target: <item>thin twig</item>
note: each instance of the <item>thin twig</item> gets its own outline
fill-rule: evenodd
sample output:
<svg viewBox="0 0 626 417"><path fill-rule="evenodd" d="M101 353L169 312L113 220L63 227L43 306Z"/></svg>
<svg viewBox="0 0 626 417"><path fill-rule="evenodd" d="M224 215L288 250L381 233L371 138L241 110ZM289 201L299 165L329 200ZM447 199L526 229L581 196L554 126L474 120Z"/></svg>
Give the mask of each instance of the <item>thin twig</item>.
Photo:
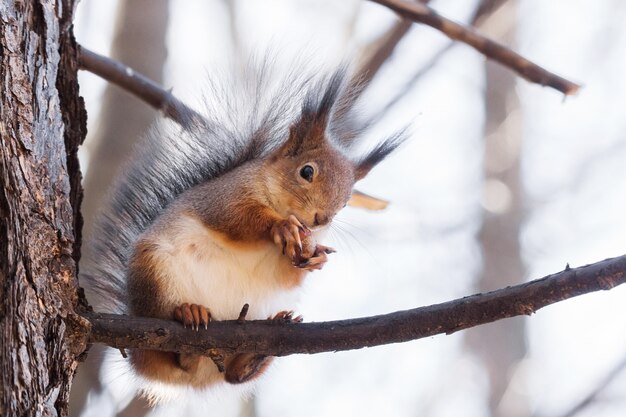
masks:
<svg viewBox="0 0 626 417"><path fill-rule="evenodd" d="M529 315L547 305L590 292L609 289L626 282L626 255L573 269L567 268L563 271L538 280L502 289L488 293L475 295L439 304L372 317L317 323L290 323L280 324L272 320L248 321L239 324L236 320L209 323L208 331L191 331L176 322L158 319L89 313L84 313L92 326L90 340L94 343L103 343L116 348L137 348L200 354L204 354L211 349L219 349L228 353L239 352L250 352L278 356L300 353L315 353L346 350L408 341L440 334L450 334L463 329L518 315Z"/></svg>
<svg viewBox="0 0 626 417"><path fill-rule="evenodd" d="M419 68L415 74L397 90L396 94L379 110L367 120L366 125L371 126L379 122L401 99L405 97L408 92L412 91L415 86L422 77L431 71L452 48L457 44L450 40L446 45L433 55L426 64ZM478 6L470 21L471 26L477 27L483 24L487 20L501 7L509 0L483 0Z"/></svg>
<svg viewBox="0 0 626 417"><path fill-rule="evenodd" d="M371 116L370 116L366 122L366 126L372 126L379 122L390 110L392 108L406 96L406 94L412 90L419 80L432 70L441 60L456 44L454 42L450 42L434 54L425 65L419 68L417 72L397 90L396 94L379 110Z"/></svg>
<svg viewBox="0 0 626 417"><path fill-rule="evenodd" d="M548 71L501 44L483 36L474 29L460 24L442 16L428 6L419 3L396 0L369 0L386 7L415 22L426 24L440 31L450 38L464 43L472 47L487 57L515 71L528 81L553 88L567 95L575 95L580 88L579 85Z"/></svg>
<svg viewBox="0 0 626 417"><path fill-rule="evenodd" d="M561 416L563 417L574 417L594 403L598 397L620 374L626 370L626 356L614 367L611 370L598 384L589 394L584 397L568 411Z"/></svg>
<svg viewBox="0 0 626 417"><path fill-rule="evenodd" d="M393 53L399 43L409 31L413 24L411 20L403 18L397 22L379 39L375 41L376 46L370 53L367 60L363 64L353 78L353 85L357 82L363 84L368 84L375 76L383 65Z"/></svg>
<svg viewBox="0 0 626 417"><path fill-rule="evenodd" d="M482 0L479 4L474 13L471 20L471 26L478 27L482 26L489 18L507 3L508 0Z"/></svg>
<svg viewBox="0 0 626 417"><path fill-rule="evenodd" d="M366 85L370 83L385 63L391 56L400 42L409 31L413 23L410 19L400 18L390 29L368 47L367 50L372 50L367 59L360 67L358 71L352 78L351 83L355 85L357 84ZM418 0L423 4L428 4L431 0ZM362 92L364 88L359 88L358 93Z"/></svg>
<svg viewBox="0 0 626 417"><path fill-rule="evenodd" d="M244 323L246 319L247 314L249 309L249 304L247 303L245 303L242 308L237 319L237 322L240 323Z"/></svg>
<svg viewBox="0 0 626 417"><path fill-rule="evenodd" d="M360 65L359 69L352 77L350 82L352 94L350 98L350 103L346 105L348 109L357 101L365 90L376 76L382 67L392 55L400 42L410 30L413 24L411 20L404 18L400 18L390 29L379 38L374 41L365 51L370 51L366 60ZM431 0L418 0L424 4L428 4Z"/></svg>
<svg viewBox="0 0 626 417"><path fill-rule="evenodd" d="M95 53L79 45L79 64L81 68L97 75L133 94L153 107L162 111L165 115L183 126L188 126L194 119L203 120L202 116L179 100L170 93L162 88L155 82L122 63Z"/></svg>

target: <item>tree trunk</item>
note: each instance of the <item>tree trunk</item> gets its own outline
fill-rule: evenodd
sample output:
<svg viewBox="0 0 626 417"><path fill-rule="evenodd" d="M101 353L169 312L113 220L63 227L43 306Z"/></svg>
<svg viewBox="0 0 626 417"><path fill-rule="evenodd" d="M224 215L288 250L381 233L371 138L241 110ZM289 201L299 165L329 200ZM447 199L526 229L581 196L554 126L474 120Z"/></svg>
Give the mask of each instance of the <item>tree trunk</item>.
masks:
<svg viewBox="0 0 626 417"><path fill-rule="evenodd" d="M484 135L484 174L485 178L484 199L485 210L479 238L483 260L483 270L476 283L477 291L484 292L524 282L526 271L522 260L519 239L523 219L524 197L520 179L520 153L521 143L519 103L515 90L516 78L514 74L488 60L485 64L486 83L485 92L486 117ZM524 397L509 390L511 376L526 354L526 339L525 318L517 317L510 320L497 322L468 331L466 335L471 349L483 362L489 381L489 415L495 417L507 416L524 417L529 415L529 409ZM510 44L515 42L515 4L510 2L492 17L491 31L498 31L498 26L507 28L505 33L500 35ZM488 8L492 2L486 1L482 6ZM488 24L485 30L491 29Z"/></svg>
<svg viewBox="0 0 626 417"><path fill-rule="evenodd" d="M85 349L85 322L73 312L80 302L76 277L76 264L79 257L80 225L79 206L82 194L76 150L84 136L86 115L82 101L78 95L76 49L71 28L74 0L28 1L3 0L0 4L0 197L0 363L0 416L67 416L69 390L76 365L76 357Z"/></svg>

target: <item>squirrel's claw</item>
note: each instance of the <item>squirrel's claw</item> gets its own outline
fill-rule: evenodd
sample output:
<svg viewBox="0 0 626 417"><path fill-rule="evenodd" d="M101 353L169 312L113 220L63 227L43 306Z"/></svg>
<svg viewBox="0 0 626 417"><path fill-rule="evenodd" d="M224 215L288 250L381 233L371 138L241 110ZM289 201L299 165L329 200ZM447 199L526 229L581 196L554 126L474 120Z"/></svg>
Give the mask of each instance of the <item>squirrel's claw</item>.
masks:
<svg viewBox="0 0 626 417"><path fill-rule="evenodd" d="M326 252L321 252L317 255L312 257L305 262L299 265L299 267L308 270L308 271L321 270L322 268L328 260Z"/></svg>
<svg viewBox="0 0 626 417"><path fill-rule="evenodd" d="M300 268L308 270L308 271L321 270L322 268L328 260L327 254L335 253L336 252L333 248L317 244L315 250L312 257L304 260L297 265Z"/></svg>
<svg viewBox="0 0 626 417"><path fill-rule="evenodd" d="M175 308L173 314L175 320L183 324L185 328L189 327L193 330L198 331L201 325L207 330L211 317L210 311L206 307L196 304L183 303L181 306Z"/></svg>
<svg viewBox="0 0 626 417"><path fill-rule="evenodd" d="M314 256L318 256L321 253L329 254L336 253L336 251L334 248L318 244L317 243L316 248L314 254Z"/></svg>
<svg viewBox="0 0 626 417"><path fill-rule="evenodd" d="M301 323L303 320L303 316L301 315L294 317L294 310L285 310L277 313L272 317L270 317L267 319L278 322L291 323Z"/></svg>
<svg viewBox="0 0 626 417"><path fill-rule="evenodd" d="M275 223L271 230L272 236L275 244L282 248L283 254L289 258L294 266L303 269L310 271L321 269L328 259L327 254L335 253L335 249L322 245L316 244L309 229L304 226L295 216L291 215L287 219Z"/></svg>
<svg viewBox="0 0 626 417"><path fill-rule="evenodd" d="M302 240L300 235L302 233L306 236L310 234L310 232L294 215L290 215L287 219L290 225L290 230L292 234L295 239L299 249L302 251Z"/></svg>

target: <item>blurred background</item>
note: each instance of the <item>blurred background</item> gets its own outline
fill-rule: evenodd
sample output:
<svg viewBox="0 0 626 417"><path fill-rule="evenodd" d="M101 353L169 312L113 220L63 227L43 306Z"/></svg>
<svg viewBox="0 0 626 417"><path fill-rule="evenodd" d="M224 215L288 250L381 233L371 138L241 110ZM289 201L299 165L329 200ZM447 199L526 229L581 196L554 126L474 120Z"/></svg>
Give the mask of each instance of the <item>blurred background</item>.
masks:
<svg viewBox="0 0 626 417"><path fill-rule="evenodd" d="M558 271L626 253L626 3L619 0L542 0L431 1L431 6L445 16L478 26L479 30L548 69L584 85L578 96L565 98L560 93L528 83L464 45L450 42L444 35L426 26L406 24L386 8L366 1L294 0L136 0L108 1L82 0L77 9L76 38L85 47L119 60L161 84L187 103L200 109L200 94L209 70L239 66L252 56L271 52L281 59L305 54L316 67L331 67L347 58L369 68L374 77L362 97L363 116L377 121L368 136L375 139L411 122L412 139L359 184L359 189L392 202L383 213L349 208L340 213L328 243L338 249L323 270L309 277L299 310L309 322L374 315L426 305L519 283ZM553 417L626 415L626 330L626 286L608 292L594 293L548 307L529 317L510 319L446 336L334 354L296 355L277 360L250 399L222 393L192 395L188 401L151 408L134 394L132 377L103 366L104 350L94 347L76 377L72 399L72 416L340 416L528 416ZM144 103L89 73L81 73L80 85L89 113L89 133L80 155L84 172L86 237L108 187L135 142L159 115ZM384 56L377 62L371 57L377 51Z"/></svg>

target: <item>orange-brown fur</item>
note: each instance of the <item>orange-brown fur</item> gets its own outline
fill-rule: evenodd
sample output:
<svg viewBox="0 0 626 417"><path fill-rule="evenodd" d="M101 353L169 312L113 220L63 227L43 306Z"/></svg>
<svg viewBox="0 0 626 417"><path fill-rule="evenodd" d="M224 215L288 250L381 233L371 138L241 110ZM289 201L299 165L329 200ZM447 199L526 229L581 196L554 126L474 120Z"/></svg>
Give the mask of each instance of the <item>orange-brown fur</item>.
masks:
<svg viewBox="0 0 626 417"><path fill-rule="evenodd" d="M261 375L272 359L252 354L239 354L225 358L226 370L224 374L215 374L216 365L208 358L190 355L181 355L156 351L131 351L131 362L136 371L143 377L177 385L187 385L200 388L225 380L231 383L240 383L249 381ZM151 233L146 234L138 243L130 264L129 284L131 312L136 315L172 319L173 309L186 300L177 298L168 288L168 282L172 278L162 272L167 271L158 241L160 239L175 239L176 229L172 230L158 222ZM167 217L183 216L195 218L206 227L206 232L222 247L231 251L253 252L266 242L261 239L246 240L239 235L232 239L228 234L211 229L195 215L174 211L163 219L165 224L171 226L175 225L176 221ZM294 267L287 258L283 257L277 265L276 284L288 290L301 286L306 271ZM202 258L202 248L197 242L177 247L177 252L195 258ZM244 219L249 218L256 222L252 227L259 224L259 216L241 217Z"/></svg>
<svg viewBox="0 0 626 417"><path fill-rule="evenodd" d="M327 257L319 252L325 248L310 238L295 252L294 247L300 238L299 232L294 235L293 228L314 229L326 226L349 199L354 182L361 178L398 144L386 143L360 162L349 161L328 139L327 126L339 86L334 78L316 108L312 103L305 103L300 118L292 126L287 140L265 158L253 160L189 189L176 198L139 238L132 253L128 275L131 314L171 319L175 308L183 303L205 305L217 320L235 319L239 307L252 298L250 318L268 318L267 308L275 308L281 296L289 297L293 289L299 287L307 271L300 258L317 258L316 266L321 268ZM150 351L132 351L130 360L138 373L149 380L156 380L171 384L205 387L218 382L243 383L261 375L272 359L252 352L225 357L225 373L218 373L215 364L207 357ZM305 165L313 175L302 175Z"/></svg>

